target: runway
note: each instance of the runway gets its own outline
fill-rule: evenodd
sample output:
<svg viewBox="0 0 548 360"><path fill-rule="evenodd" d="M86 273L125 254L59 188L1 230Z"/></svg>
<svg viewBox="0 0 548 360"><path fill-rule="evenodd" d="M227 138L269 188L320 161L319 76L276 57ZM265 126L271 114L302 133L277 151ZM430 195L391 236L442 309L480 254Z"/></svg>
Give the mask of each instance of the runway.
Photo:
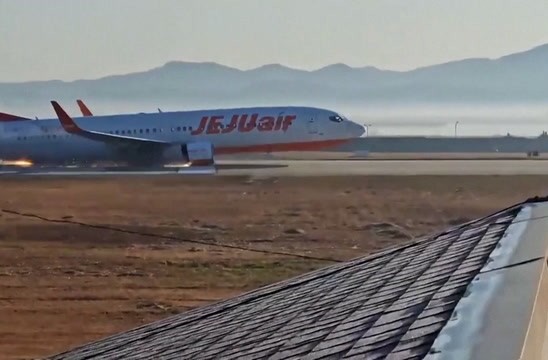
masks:
<svg viewBox="0 0 548 360"><path fill-rule="evenodd" d="M211 168L159 169L148 171L103 171L99 169L81 169L77 168L57 169L21 169L20 171L12 169L0 171L0 176L124 176L139 176L143 175L158 176L168 175L181 177L194 175L221 176L346 176L359 175L363 176L372 175L398 176L423 175L548 175L548 160L227 160L218 162L216 174Z"/></svg>
<svg viewBox="0 0 548 360"><path fill-rule="evenodd" d="M548 161L544 160L267 160L242 161L219 163L218 175L288 176L333 176L356 175L388 175L392 176L419 175L548 175ZM230 168L223 168L223 164L230 164ZM267 164L270 166L262 168L260 164ZM247 167L239 170L238 165Z"/></svg>
<svg viewBox="0 0 548 360"><path fill-rule="evenodd" d="M119 170L100 168L81 168L77 167L53 168L28 168L16 169L12 168L8 169L0 170L0 177L17 176L42 176L53 177L58 176L70 177L87 176L91 177L98 176L147 176L170 175L176 176L193 175L214 175L216 172L215 167L210 166L193 168L188 167L164 168L144 170Z"/></svg>

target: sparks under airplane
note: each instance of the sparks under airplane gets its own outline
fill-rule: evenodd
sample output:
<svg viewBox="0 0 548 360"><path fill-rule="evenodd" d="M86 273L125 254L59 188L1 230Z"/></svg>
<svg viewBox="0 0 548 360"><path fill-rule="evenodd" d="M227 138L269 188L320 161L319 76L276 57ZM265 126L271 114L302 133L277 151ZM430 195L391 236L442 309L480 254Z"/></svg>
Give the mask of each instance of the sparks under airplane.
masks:
<svg viewBox="0 0 548 360"><path fill-rule="evenodd" d="M72 119L56 101L51 101L58 118L33 121L28 119L0 122L0 159L7 161L26 161L36 165L49 165L86 164L103 161L122 162L130 166L148 167L161 166L172 163L213 164L215 155L248 152L272 152L285 151L316 150L331 147L361 136L365 131L364 127L335 112L321 108L289 106L281 107L258 107L132 114L128 115L86 116Z"/></svg>

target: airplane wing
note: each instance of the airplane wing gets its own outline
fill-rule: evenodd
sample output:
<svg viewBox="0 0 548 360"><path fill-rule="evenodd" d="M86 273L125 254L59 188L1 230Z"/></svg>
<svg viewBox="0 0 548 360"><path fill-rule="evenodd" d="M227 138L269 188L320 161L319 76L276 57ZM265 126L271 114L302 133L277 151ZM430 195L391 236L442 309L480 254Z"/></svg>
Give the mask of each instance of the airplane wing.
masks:
<svg viewBox="0 0 548 360"><path fill-rule="evenodd" d="M64 130L68 133L76 135L93 140L114 144L125 145L135 145L140 146L144 145L167 146L171 145L171 143L158 140L113 134L95 131L85 130L78 126L74 121L56 101L50 101Z"/></svg>
<svg viewBox="0 0 548 360"><path fill-rule="evenodd" d="M79 99L78 98L77 103L83 116L88 117L93 116L92 112L89 109L81 99Z"/></svg>

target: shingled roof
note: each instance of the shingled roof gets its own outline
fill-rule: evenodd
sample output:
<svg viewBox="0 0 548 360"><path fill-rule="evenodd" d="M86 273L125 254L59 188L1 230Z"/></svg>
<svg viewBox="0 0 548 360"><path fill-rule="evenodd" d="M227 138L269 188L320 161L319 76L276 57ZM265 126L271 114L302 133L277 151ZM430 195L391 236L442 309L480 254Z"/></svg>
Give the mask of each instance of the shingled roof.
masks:
<svg viewBox="0 0 548 360"><path fill-rule="evenodd" d="M484 272L492 272L509 264L508 250L517 243L510 226L518 226L532 216L523 210L540 201L533 199L478 220L368 256L331 266L224 301L192 310L58 354L50 359L108 359L113 358L136 359L325 359L403 359L442 358L447 345L445 340L458 333L473 337L477 328L474 319L459 321L456 309L467 304L463 301L473 290L471 284ZM487 294L480 294L478 302L488 302Z"/></svg>

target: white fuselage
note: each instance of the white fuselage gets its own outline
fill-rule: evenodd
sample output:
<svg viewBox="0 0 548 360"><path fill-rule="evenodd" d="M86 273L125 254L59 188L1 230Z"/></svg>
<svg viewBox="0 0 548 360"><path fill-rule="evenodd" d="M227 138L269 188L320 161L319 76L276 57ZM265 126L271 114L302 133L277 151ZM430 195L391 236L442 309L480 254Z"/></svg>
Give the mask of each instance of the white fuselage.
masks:
<svg viewBox="0 0 548 360"><path fill-rule="evenodd" d="M329 110L309 107L255 107L226 109L119 115L84 117L73 118L78 126L86 130L138 138L159 140L177 144L186 144L194 142L210 142L213 146L215 154L282 151L325 148L359 136L364 132L363 127ZM0 160L28 160L34 163L54 163L102 161L117 161L124 160L128 153L115 144L83 138L77 134L69 134L63 128L58 119L45 119L47 120L0 122ZM339 121L334 121L333 116L338 116Z"/></svg>

